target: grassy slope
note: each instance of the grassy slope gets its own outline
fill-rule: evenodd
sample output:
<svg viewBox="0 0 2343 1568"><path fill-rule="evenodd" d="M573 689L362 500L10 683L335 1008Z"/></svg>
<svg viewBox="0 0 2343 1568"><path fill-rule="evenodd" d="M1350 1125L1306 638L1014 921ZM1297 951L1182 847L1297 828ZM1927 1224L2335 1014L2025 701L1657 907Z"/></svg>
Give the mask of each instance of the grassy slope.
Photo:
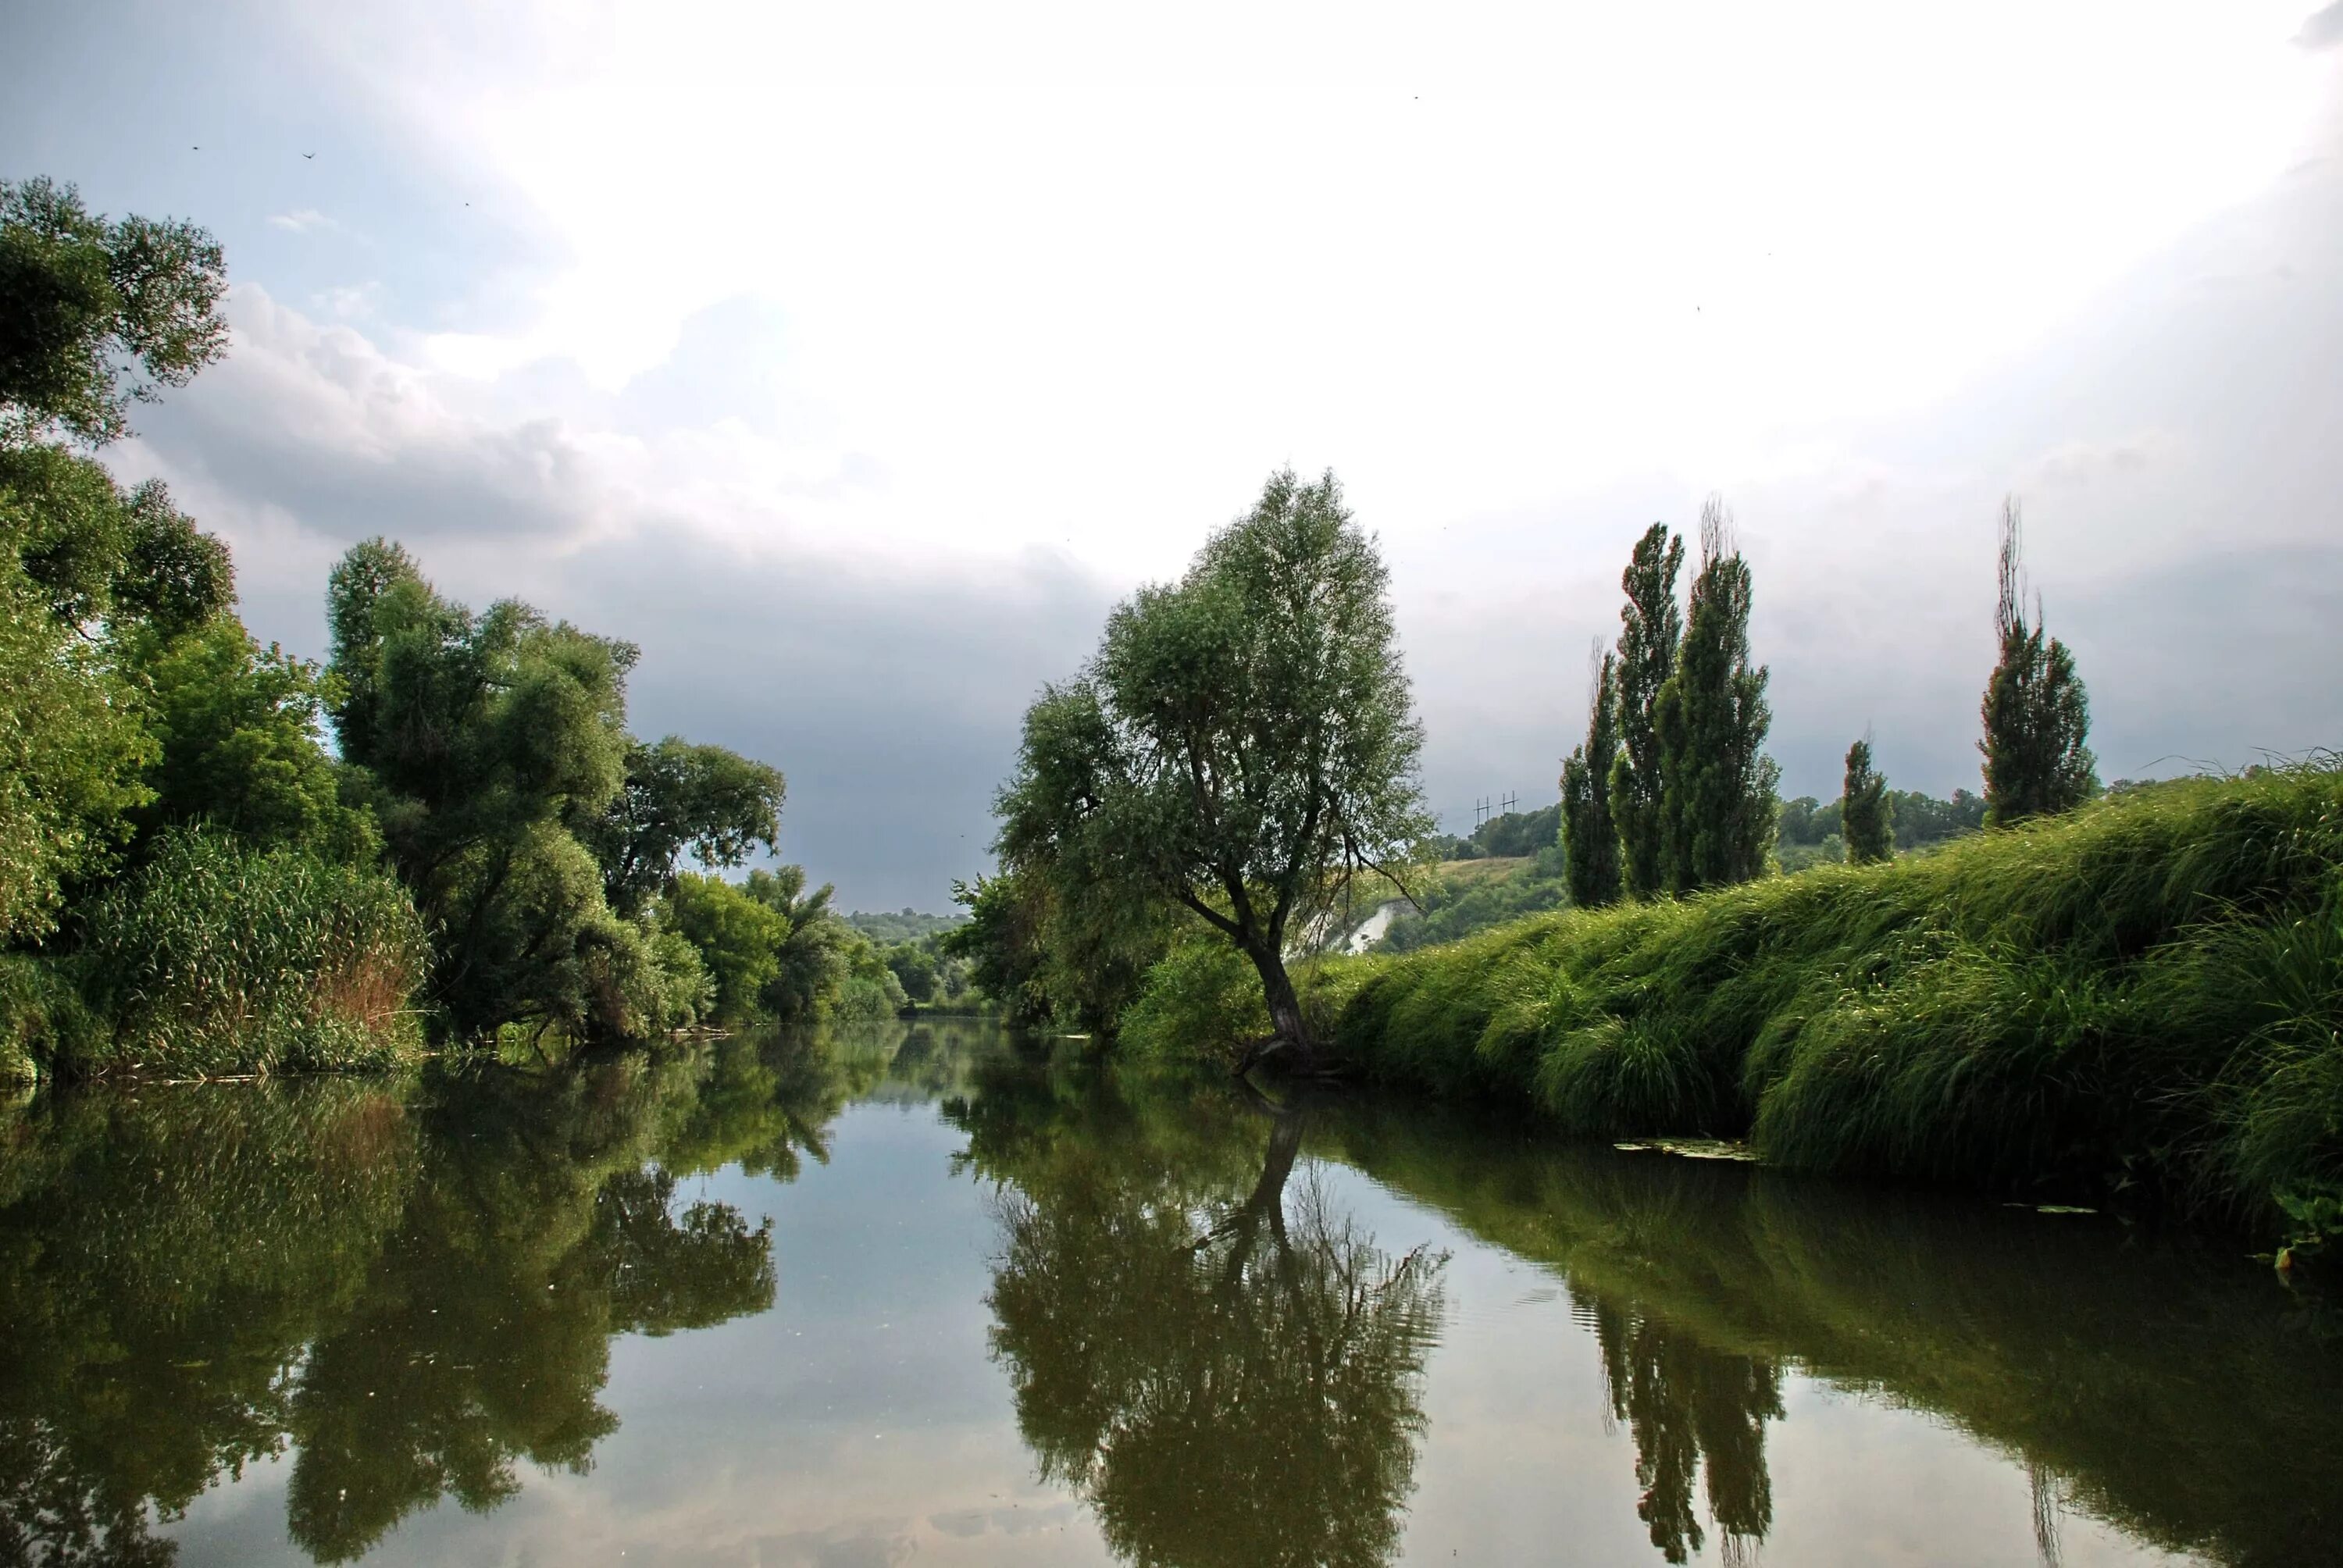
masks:
<svg viewBox="0 0 2343 1568"><path fill-rule="evenodd" d="M1934 854L1874 868L1826 867L1680 901L1533 917L1440 949L1322 965L1312 984L1338 1053L1372 1077L1440 1092L1526 1101L1569 1130L1585 1134L1746 1133L1766 1158L1784 1164L2071 1192L2140 1188L2185 1206L2263 1219L2278 1192L2343 1191L2343 770L2295 769L2237 781L2187 780L2127 794L2062 819L1958 841Z"/></svg>

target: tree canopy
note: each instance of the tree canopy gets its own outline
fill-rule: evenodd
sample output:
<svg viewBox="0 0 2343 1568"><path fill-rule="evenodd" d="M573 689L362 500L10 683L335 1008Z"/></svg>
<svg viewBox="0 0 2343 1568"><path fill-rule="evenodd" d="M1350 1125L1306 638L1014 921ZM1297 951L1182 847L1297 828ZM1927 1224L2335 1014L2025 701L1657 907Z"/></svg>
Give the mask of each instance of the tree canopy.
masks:
<svg viewBox="0 0 2343 1568"><path fill-rule="evenodd" d="M1260 971L1280 1046L1307 1062L1313 1048L1283 961L1297 923L1332 906L1358 871L1404 863L1429 828L1415 779L1421 740L1392 626L1385 570L1371 538L1352 520L1332 474L1306 485L1289 471L1272 475L1253 509L1212 537L1179 582L1145 588L1111 613L1098 654L1075 679L1046 689L1026 716L1018 770L1001 795L999 850L1006 865L1041 875L1061 904L1098 895L1141 905L1177 905L1237 946Z"/></svg>
<svg viewBox="0 0 2343 1568"><path fill-rule="evenodd" d="M1841 809L1848 860L1856 864L1885 861L1893 856L1892 803L1887 797L1885 778L1874 765L1868 739L1859 739L1851 746L1846 756Z"/></svg>
<svg viewBox="0 0 2343 1568"><path fill-rule="evenodd" d="M1750 568L1731 540L1731 519L1720 498L1711 496L1702 510L1700 568L1691 588L1689 613L1674 665L1654 699L1653 721L1659 744L1661 773L1660 843L1663 886L1678 894L1753 879L1765 870L1775 828L1777 767L1764 750L1772 714L1765 695L1769 671L1752 663L1748 625L1753 596Z"/></svg>
<svg viewBox="0 0 2343 1568"><path fill-rule="evenodd" d="M1674 592L1684 548L1664 524L1654 522L1638 541L1621 581L1626 597L1616 655L1620 750L1613 765L1609 805L1620 835L1622 873L1627 892L1646 899L1663 890L1664 880L1662 745L1655 717L1659 695L1673 673L1684 628Z"/></svg>
<svg viewBox="0 0 2343 1568"><path fill-rule="evenodd" d="M57 435L95 447L126 434L129 403L154 399L159 387L181 386L226 350L228 330L216 311L226 285L223 253L208 233L186 222L131 217L112 221L88 211L75 186L36 177L21 183L0 182L0 440L19 441Z"/></svg>
<svg viewBox="0 0 2343 1568"><path fill-rule="evenodd" d="M2020 509L2015 497L2004 500L1996 618L2000 655L1982 702L1985 796L1987 825L1999 826L2071 809L2091 797L2097 788L2095 759L2087 746L2088 700L2069 650L2056 638L2046 638L2038 601L2031 626L2025 614Z"/></svg>

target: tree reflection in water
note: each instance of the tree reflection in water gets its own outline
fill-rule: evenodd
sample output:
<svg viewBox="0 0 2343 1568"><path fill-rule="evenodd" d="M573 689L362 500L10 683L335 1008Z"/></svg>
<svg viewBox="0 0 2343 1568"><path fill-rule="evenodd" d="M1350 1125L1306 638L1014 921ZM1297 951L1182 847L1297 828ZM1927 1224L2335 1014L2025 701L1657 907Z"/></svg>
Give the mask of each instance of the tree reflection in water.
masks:
<svg viewBox="0 0 2343 1568"><path fill-rule="evenodd" d="M1043 1475L1085 1495L1111 1549L1134 1563L1190 1565L1374 1565L1393 1556L1423 1431L1422 1371L1443 1315L1442 1258L1418 1251L1394 1257L1379 1251L1308 1172L1295 1176L1305 1113L1284 1110L1269 1118L1267 1145L1249 1189L1225 1180L1201 1192L1160 1141L1107 1136L1096 1121L1066 1140L1026 1137L1008 1163L990 1163L980 1136L970 1161L1006 1180L997 1204L1002 1241L990 1301L997 1321L991 1343L1011 1372L1019 1423ZM1224 1120L1235 1135L1260 1147L1259 1119ZM1207 1167L1232 1171L1225 1148Z"/></svg>
<svg viewBox="0 0 2343 1568"><path fill-rule="evenodd" d="M0 1562L167 1563L174 1548L151 1533L150 1517L174 1518L216 1480L290 1452L287 1533L320 1563L359 1557L406 1515L447 1495L472 1511L494 1507L518 1490L520 1464L582 1471L618 1420L600 1402L612 1335L694 1329L769 1308L776 1290L769 1229L718 1202L677 1203L678 1177L734 1162L788 1179L845 1101L884 1070L886 1057L737 1043L544 1073L483 1072L420 1085L338 1081L54 1096L0 1136Z"/></svg>
<svg viewBox="0 0 2343 1568"><path fill-rule="evenodd" d="M1720 1555L1727 1564L1755 1561L1755 1549L1772 1523L1771 1483L1765 1455L1765 1422L1783 1417L1780 1370L1771 1362L1707 1348L1682 1332L1610 1300L1581 1301L1581 1312L1592 1320L1600 1347L1606 1395L1614 1419L1626 1421L1636 1450L1637 1513L1666 1562L1682 1564L1705 1540L1692 1497L1695 1470L1702 1472L1709 1514L1723 1533Z"/></svg>

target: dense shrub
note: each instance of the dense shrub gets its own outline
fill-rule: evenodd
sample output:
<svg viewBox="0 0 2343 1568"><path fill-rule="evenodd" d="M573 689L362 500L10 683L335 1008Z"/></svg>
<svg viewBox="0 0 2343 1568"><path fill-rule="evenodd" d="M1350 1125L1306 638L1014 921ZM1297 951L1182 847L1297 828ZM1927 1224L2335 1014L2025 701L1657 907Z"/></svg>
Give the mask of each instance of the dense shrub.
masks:
<svg viewBox="0 0 2343 1568"><path fill-rule="evenodd" d="M1413 956L1330 962L1316 983L1339 1054L1373 1077L1447 1092L1523 1099L1579 1134L1746 1133L1766 1158L1793 1166L1923 1177L2006 1188L2144 1191L2189 1208L2267 1219L2285 1196L2343 1192L2343 771L2330 765L2141 788L2061 818L1956 841L1933 855L1875 867L1829 866L1689 899L1538 916Z"/></svg>
<svg viewBox="0 0 2343 1568"><path fill-rule="evenodd" d="M161 835L145 866L88 909L81 954L90 999L113 1026L104 1043L88 1039L64 1051L56 1066L68 1073L144 1067L202 1074L377 1068L416 1050L420 1034L409 1002L427 962L423 929L405 891L380 872L328 863L300 849L253 851L217 833L189 829Z"/></svg>
<svg viewBox="0 0 2343 1568"><path fill-rule="evenodd" d="M1191 933L1147 972L1138 998L1121 1017L1119 1042L1135 1050L1167 1055L1232 1056L1239 1044L1268 1036L1271 1023L1258 973L1242 953L1205 932Z"/></svg>

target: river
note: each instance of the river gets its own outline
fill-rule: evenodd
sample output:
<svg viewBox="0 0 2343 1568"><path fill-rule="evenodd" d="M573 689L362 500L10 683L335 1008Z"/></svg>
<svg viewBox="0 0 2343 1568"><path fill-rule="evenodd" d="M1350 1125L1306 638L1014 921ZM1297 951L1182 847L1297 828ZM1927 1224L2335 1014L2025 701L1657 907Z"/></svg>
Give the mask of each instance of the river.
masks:
<svg viewBox="0 0 2343 1568"><path fill-rule="evenodd" d="M980 1023L728 1040L548 1071L441 1068L410 1079L112 1087L44 1095L0 1113L0 1563L954 1564L1965 1563L2335 1561L2343 1532L2343 1330L2333 1309L2222 1244L1956 1196L1859 1187L1657 1151L1569 1145L1509 1122L1347 1091L1272 1101L1211 1077L1091 1063L1081 1042L1018 1043Z"/></svg>

